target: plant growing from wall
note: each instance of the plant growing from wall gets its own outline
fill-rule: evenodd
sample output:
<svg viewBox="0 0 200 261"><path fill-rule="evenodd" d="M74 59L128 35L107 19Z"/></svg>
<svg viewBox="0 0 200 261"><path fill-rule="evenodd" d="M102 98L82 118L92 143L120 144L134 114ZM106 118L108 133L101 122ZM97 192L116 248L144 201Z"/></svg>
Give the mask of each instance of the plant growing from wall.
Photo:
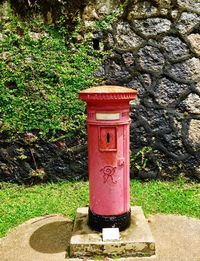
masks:
<svg viewBox="0 0 200 261"><path fill-rule="evenodd" d="M119 17L121 17L124 12L125 9L128 4L129 1L127 0L125 0L123 4L121 4L117 10L107 15L103 18L99 20L96 21L96 29L98 29L102 31L104 31L108 30L110 25L111 25L119 19Z"/></svg>
<svg viewBox="0 0 200 261"><path fill-rule="evenodd" d="M131 158L130 163L132 168L138 171L146 170L147 165L148 161L147 155L151 152L152 152L152 148L150 147L145 146L136 153L132 152L131 154Z"/></svg>
<svg viewBox="0 0 200 261"><path fill-rule="evenodd" d="M148 178L148 172L153 168L155 172L154 175L158 176L157 175L162 172L162 166L160 162L155 157L153 148L149 146L144 146L135 153L136 152L132 152L131 154L130 161L131 168L134 174L134 175L138 176L138 174L145 173L147 173L147 175L144 175L144 178Z"/></svg>

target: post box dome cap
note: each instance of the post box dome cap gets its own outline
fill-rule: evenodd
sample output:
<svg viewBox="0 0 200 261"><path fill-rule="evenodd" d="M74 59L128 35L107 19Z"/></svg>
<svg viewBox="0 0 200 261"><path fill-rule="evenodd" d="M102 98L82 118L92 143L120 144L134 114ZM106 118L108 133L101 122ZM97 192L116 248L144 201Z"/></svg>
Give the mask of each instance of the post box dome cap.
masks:
<svg viewBox="0 0 200 261"><path fill-rule="evenodd" d="M95 94L100 93L104 94L105 93L132 93L137 94L137 91L136 90L125 87L119 86L107 85L103 85L101 86L97 86L86 89L82 91L80 91L80 93Z"/></svg>
<svg viewBox="0 0 200 261"><path fill-rule="evenodd" d="M128 88L119 86L105 85L103 86L99 86L90 88L79 92L79 97L83 100L87 102L98 102L105 101L114 102L121 101L128 102L131 100L136 99L137 95L137 91L133 89Z"/></svg>

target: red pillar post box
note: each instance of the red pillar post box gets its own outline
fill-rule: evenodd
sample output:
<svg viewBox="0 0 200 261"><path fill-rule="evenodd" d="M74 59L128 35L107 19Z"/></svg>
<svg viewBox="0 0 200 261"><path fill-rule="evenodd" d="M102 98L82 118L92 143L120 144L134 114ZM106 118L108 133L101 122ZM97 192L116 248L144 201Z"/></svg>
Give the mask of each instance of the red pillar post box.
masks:
<svg viewBox="0 0 200 261"><path fill-rule="evenodd" d="M89 192L90 196L88 225L93 229L99 231L103 228L114 227L118 227L120 231L126 229L130 224L130 205L129 186L130 180L129 165L129 138L130 120L129 116L130 106L130 101L136 99L137 93L136 91L128 88L116 86L99 86L84 90L79 93L79 97L87 103L87 117L88 139L88 161L89 183Z"/></svg>

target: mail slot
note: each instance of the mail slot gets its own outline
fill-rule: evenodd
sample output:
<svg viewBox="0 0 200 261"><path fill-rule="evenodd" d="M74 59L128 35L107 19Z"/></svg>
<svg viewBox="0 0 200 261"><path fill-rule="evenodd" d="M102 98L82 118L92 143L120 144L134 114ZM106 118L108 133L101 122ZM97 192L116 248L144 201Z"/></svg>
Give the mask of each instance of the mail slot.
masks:
<svg viewBox="0 0 200 261"><path fill-rule="evenodd" d="M117 141L116 139L117 135L117 131L116 127L111 127L107 126L101 127L100 125L99 130L99 150L102 151L116 151L117 149Z"/></svg>
<svg viewBox="0 0 200 261"><path fill-rule="evenodd" d="M129 188L130 184L129 159L129 139L130 119L129 115L130 107L129 101L136 99L137 93L135 90L118 86L98 86L84 90L79 93L79 97L83 100L87 102L87 118L88 140L88 162L89 184L89 192L90 196L88 222L89 226L93 229L99 231L103 228L112 227L118 227L120 231L126 229L130 224L130 193Z"/></svg>

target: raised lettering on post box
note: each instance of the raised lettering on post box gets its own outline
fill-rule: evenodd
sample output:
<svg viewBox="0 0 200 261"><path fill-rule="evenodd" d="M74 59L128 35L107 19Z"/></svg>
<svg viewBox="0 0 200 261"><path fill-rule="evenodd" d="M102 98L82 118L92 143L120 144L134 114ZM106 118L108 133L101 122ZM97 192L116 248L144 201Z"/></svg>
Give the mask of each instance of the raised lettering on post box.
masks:
<svg viewBox="0 0 200 261"><path fill-rule="evenodd" d="M130 183L129 160L129 136L130 120L129 116L130 106L129 102L136 98L137 92L134 90L123 87L115 86L98 86L80 92L79 97L83 100L87 102L87 118L88 140L88 159L89 189L90 198L89 207L89 218L88 223L91 228L100 231L104 228L113 227L118 227L120 231L128 227L130 223L130 198L129 187Z"/></svg>

